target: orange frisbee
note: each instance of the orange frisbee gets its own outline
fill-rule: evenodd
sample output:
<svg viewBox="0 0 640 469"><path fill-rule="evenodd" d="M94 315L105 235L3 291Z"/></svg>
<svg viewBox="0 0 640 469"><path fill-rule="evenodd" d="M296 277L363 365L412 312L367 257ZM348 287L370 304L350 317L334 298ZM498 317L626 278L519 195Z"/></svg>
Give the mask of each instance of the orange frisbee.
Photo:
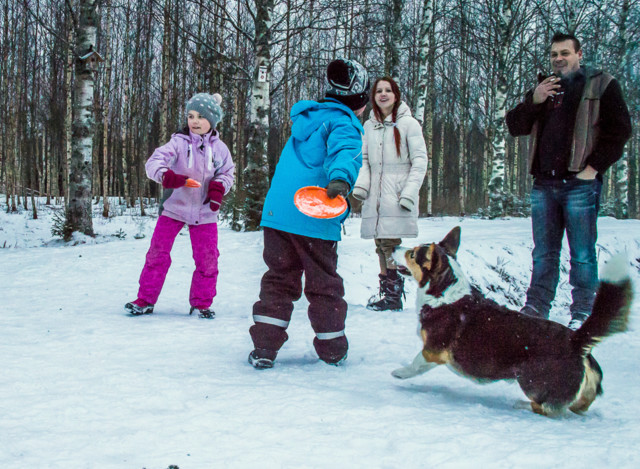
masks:
<svg viewBox="0 0 640 469"><path fill-rule="evenodd" d="M193 179L189 178L188 178L185 183L185 186L188 187L193 188L197 188L201 187L201 184L197 181Z"/></svg>
<svg viewBox="0 0 640 469"><path fill-rule="evenodd" d="M325 219L335 218L343 214L347 208L347 203L344 197L340 195L332 199L329 198L325 188L314 186L308 186L299 189L294 196L294 203L298 210L304 214L314 218Z"/></svg>

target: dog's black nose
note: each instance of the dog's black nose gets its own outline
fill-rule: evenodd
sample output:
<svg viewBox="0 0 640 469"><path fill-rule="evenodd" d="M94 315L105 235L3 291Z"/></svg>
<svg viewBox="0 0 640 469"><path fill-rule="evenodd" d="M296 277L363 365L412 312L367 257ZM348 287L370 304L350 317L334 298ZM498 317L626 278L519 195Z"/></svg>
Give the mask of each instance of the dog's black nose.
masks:
<svg viewBox="0 0 640 469"><path fill-rule="evenodd" d="M411 276L411 274L409 270L406 266L402 265L398 265L397 268L398 273L402 275L409 276Z"/></svg>

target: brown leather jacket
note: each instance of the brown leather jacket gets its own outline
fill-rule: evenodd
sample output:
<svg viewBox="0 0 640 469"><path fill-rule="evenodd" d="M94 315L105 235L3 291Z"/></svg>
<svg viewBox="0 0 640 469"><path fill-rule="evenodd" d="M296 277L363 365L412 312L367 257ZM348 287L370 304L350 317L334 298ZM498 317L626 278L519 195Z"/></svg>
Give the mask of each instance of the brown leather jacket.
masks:
<svg viewBox="0 0 640 469"><path fill-rule="evenodd" d="M600 104L600 98L613 78L610 74L597 70L587 70L584 91L577 110L571 154L567 171L574 172L580 172L586 165L586 160L593 150L598 134L598 123ZM535 121L530 134L528 162L528 166L531 171L536 151L539 127L539 121Z"/></svg>

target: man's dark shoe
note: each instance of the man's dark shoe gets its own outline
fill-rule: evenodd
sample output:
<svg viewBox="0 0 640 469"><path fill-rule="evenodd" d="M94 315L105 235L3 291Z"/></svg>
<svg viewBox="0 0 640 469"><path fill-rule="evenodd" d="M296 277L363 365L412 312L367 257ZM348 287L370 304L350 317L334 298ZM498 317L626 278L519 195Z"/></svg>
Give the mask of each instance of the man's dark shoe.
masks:
<svg viewBox="0 0 640 469"><path fill-rule="evenodd" d="M548 319L548 318L541 314L534 308L528 305L525 305L520 311L520 313L531 317L539 318L544 319Z"/></svg>
<svg viewBox="0 0 640 469"><path fill-rule="evenodd" d="M248 361L254 368L259 369L267 369L273 367L277 352L265 349L256 348L250 353L248 357Z"/></svg>
<svg viewBox="0 0 640 469"><path fill-rule="evenodd" d="M570 321L567 326L569 328L575 331L575 330L579 329L586 320L588 316L586 313L572 313L572 317Z"/></svg>

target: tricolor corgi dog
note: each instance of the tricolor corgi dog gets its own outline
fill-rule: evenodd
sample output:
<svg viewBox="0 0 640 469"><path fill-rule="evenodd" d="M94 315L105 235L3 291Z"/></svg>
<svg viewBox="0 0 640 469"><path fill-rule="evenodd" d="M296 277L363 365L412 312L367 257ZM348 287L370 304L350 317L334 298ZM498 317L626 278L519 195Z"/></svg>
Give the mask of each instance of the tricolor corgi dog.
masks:
<svg viewBox="0 0 640 469"><path fill-rule="evenodd" d="M441 242L421 245L394 255L400 272L412 276L418 284L416 309L419 313L420 332L424 345L411 364L393 371L392 376L401 379L410 378L428 371L437 365L444 364L463 376L481 382L515 378L529 400L533 411L543 415L553 415L564 412L567 408L576 413L585 412L602 391L602 370L590 351L600 341L611 334L627 330L633 292L628 272L628 261L624 254L613 256L603 270L599 287L591 315L578 330L574 331L556 322L530 317L504 307L485 297L469 283L456 259L460 241L460 227L454 227Z"/></svg>

